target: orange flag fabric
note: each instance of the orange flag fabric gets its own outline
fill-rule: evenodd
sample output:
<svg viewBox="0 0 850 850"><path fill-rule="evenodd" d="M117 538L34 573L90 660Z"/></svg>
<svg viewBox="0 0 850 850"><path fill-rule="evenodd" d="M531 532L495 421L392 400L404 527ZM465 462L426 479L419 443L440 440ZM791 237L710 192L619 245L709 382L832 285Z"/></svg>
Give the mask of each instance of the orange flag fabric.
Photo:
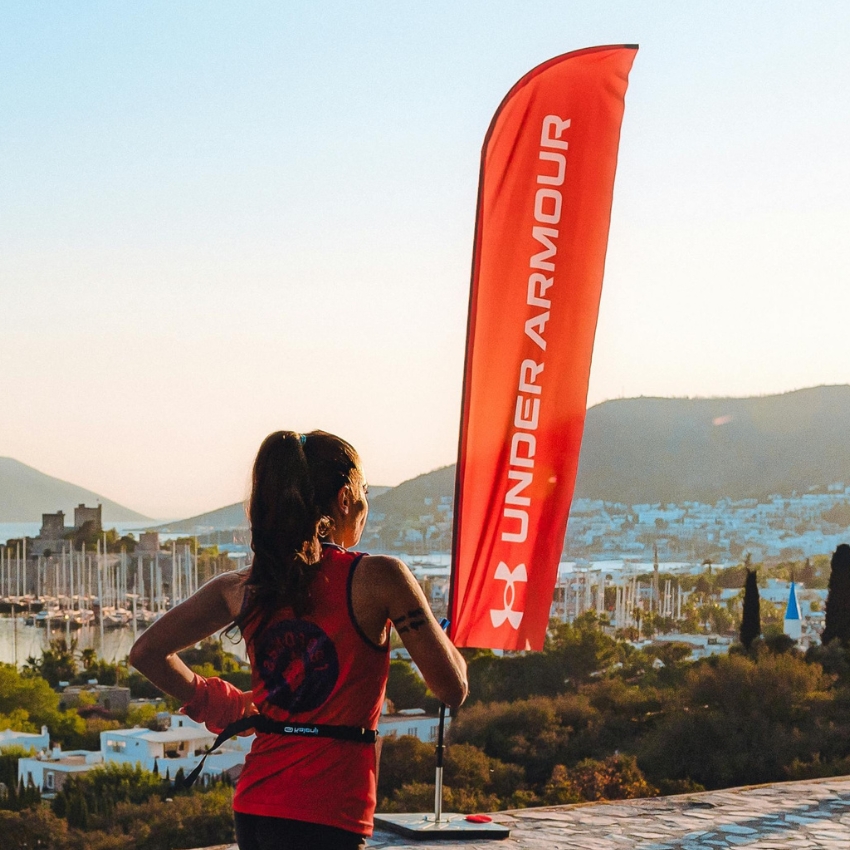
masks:
<svg viewBox="0 0 850 850"><path fill-rule="evenodd" d="M637 46L605 46L576 51L555 58L530 71L508 93L492 121L482 149L455 503L451 603L451 635L457 646L514 650L543 648L580 453L592 351L603 275L624 98Z"/></svg>

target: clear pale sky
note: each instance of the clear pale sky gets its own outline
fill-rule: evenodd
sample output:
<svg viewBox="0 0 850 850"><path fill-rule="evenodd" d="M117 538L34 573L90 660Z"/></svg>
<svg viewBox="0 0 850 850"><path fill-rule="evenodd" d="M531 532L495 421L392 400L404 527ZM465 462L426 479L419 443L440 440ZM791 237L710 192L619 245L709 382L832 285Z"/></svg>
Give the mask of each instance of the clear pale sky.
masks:
<svg viewBox="0 0 850 850"><path fill-rule="evenodd" d="M850 256L850 57L850 4L843 2L544 2L536 0L404 4L365 2L9 2L0 11L0 452L156 517L186 516L243 498L250 464L260 440L274 428L335 430L360 449L371 482L389 485L455 460L479 151L492 114L511 85L531 67L561 52L597 44L640 43L627 98L589 405L625 395L758 395L850 379Z"/></svg>

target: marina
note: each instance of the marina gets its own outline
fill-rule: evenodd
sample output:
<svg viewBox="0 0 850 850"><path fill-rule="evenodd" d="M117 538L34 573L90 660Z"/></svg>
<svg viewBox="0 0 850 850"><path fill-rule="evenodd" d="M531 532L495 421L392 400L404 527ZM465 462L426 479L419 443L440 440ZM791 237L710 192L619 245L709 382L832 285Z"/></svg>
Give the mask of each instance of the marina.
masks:
<svg viewBox="0 0 850 850"><path fill-rule="evenodd" d="M147 549L139 545L131 554L123 548L118 552L110 551L105 533L92 545L74 546L71 541L63 542L59 553L29 551L27 538L0 547L0 662L21 665L31 656L36 657L55 639L64 637L69 646L75 643L77 650L93 648L99 657L113 663L124 659L137 636L167 610L193 594L199 586L223 570L221 558L199 555L198 545L167 543L164 550L158 544Z"/></svg>

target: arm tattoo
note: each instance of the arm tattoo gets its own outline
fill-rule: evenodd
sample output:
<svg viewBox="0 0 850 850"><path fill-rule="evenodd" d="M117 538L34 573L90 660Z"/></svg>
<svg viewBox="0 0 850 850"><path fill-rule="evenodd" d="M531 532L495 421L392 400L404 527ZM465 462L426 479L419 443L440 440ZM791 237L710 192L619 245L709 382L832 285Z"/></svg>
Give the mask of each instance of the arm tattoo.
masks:
<svg viewBox="0 0 850 850"><path fill-rule="evenodd" d="M396 628L399 635L409 632L411 630L416 631L426 623L424 608L418 607L399 617L392 621Z"/></svg>

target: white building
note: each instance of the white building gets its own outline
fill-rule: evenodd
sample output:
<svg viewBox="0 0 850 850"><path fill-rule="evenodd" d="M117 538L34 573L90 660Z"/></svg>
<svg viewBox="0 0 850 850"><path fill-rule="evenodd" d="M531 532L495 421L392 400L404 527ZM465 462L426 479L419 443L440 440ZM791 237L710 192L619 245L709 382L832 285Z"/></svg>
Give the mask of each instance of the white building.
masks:
<svg viewBox="0 0 850 850"><path fill-rule="evenodd" d="M379 735L385 737L392 737L408 735L425 742L433 742L437 740L439 724L439 717L427 714L423 709L409 709L400 711L395 714L382 714L378 727ZM445 728L448 729L450 722L450 718L447 713L445 721Z"/></svg>
<svg viewBox="0 0 850 850"><path fill-rule="evenodd" d="M700 634L671 633L657 635L642 644L634 644L639 647L653 644L670 643L680 643L689 645L691 649L691 660L698 660L714 655L727 654L732 643L732 639L727 636L712 634L704 635Z"/></svg>
<svg viewBox="0 0 850 850"><path fill-rule="evenodd" d="M18 780L25 785L33 785L39 789L43 796L49 797L60 791L68 776L83 773L103 764L103 753L83 750L63 751L58 747L49 752L44 752L37 756L18 759Z"/></svg>
<svg viewBox="0 0 850 850"><path fill-rule="evenodd" d="M171 728L165 731L154 731L144 728L103 731L101 735L101 751L105 762L139 765L146 770L159 773L160 777L173 779L181 768L186 776L195 768L216 738L206 727L181 714L171 715ZM244 736L231 739L207 757L199 778L203 783L227 775L234 780L238 777L254 736Z"/></svg>
<svg viewBox="0 0 850 850"><path fill-rule="evenodd" d="M0 732L0 751L6 748L15 747L21 747L27 750L33 749L37 751L49 749L50 744L49 739L49 733L46 726L41 726L41 733L27 733L14 731L10 729L5 729Z"/></svg>

